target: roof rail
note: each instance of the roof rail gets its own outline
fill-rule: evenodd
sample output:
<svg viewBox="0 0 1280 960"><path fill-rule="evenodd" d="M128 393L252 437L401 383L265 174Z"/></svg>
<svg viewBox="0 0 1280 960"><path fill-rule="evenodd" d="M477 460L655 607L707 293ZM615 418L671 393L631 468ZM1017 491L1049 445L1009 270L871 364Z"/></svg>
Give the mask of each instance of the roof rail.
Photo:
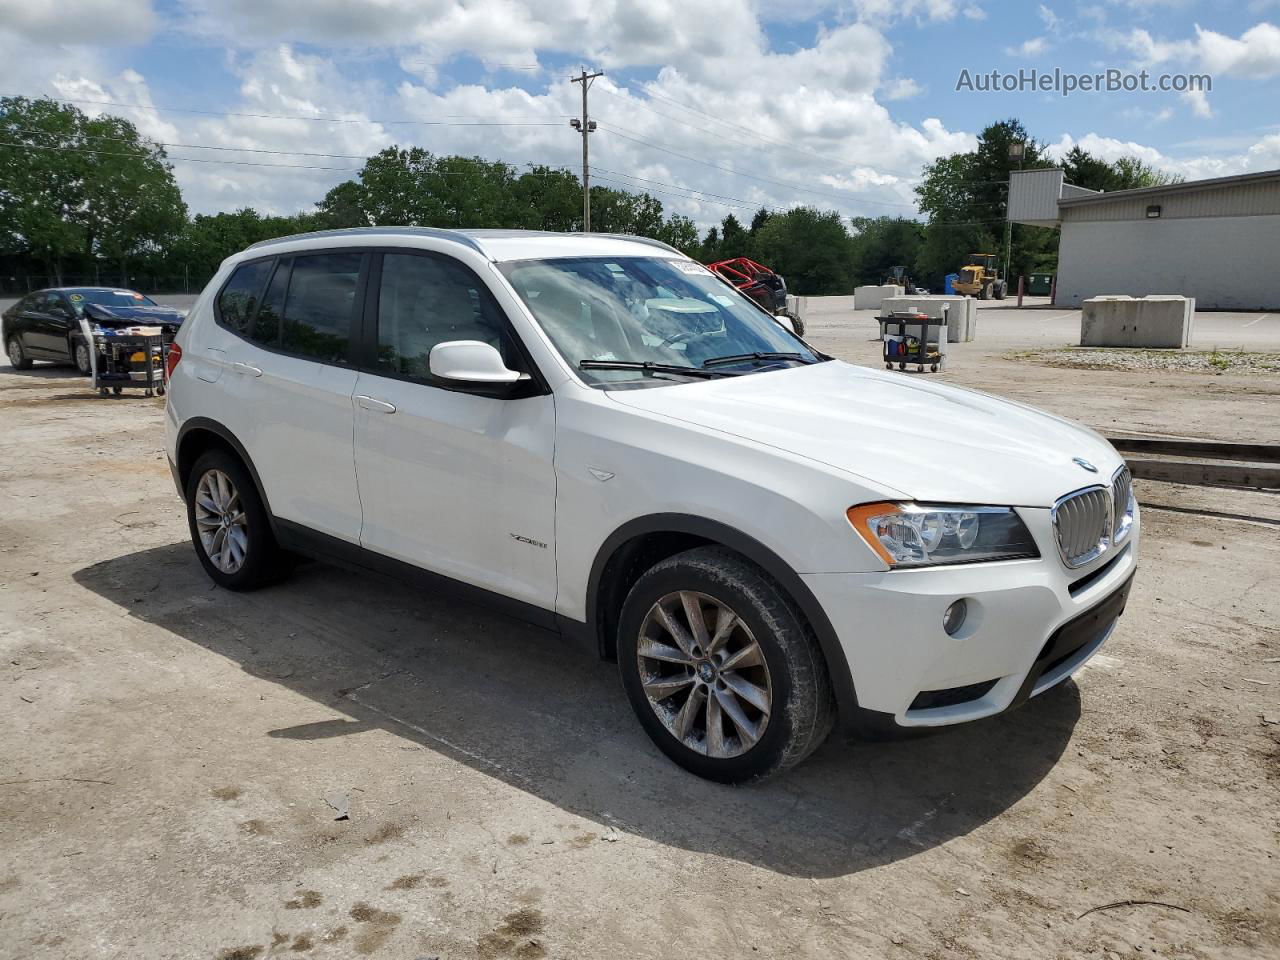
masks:
<svg viewBox="0 0 1280 960"><path fill-rule="evenodd" d="M611 233L586 233L578 231L574 233L575 236L603 238L616 239L635 242L664 249L687 257L688 255L673 246L662 241L651 238L635 235Z"/></svg>
<svg viewBox="0 0 1280 960"><path fill-rule="evenodd" d="M373 235L384 235L421 236L454 242L474 250L491 259L479 241L461 232L441 228L406 226L394 226L390 227L356 227L306 232L269 239L252 244L249 249L256 249L276 244L314 238L366 237Z"/></svg>

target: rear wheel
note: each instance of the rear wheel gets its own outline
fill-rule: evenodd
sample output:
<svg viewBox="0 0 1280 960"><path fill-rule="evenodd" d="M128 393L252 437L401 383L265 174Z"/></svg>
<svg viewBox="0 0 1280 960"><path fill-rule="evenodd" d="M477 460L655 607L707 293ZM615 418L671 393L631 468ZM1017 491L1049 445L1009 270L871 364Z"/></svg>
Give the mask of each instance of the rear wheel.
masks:
<svg viewBox="0 0 1280 960"><path fill-rule="evenodd" d="M647 571L629 592L620 617L618 655L623 683L640 722L657 746L671 759L693 773L720 782L737 783L761 779L798 764L823 742L834 721L834 702L825 662L812 633L778 584L737 554L719 547L701 547L666 559Z"/></svg>
<svg viewBox="0 0 1280 960"><path fill-rule="evenodd" d="M12 367L16 370L23 370L30 369L32 365L32 360L26 356L25 351L18 337L14 336L9 339L6 348L7 354Z"/></svg>
<svg viewBox="0 0 1280 960"><path fill-rule="evenodd" d="M273 536L268 517L251 476L241 461L228 450L214 449L202 455L191 470L186 489L189 527L198 558L212 580L220 586L239 591L256 589L276 581L287 572L287 564Z"/></svg>

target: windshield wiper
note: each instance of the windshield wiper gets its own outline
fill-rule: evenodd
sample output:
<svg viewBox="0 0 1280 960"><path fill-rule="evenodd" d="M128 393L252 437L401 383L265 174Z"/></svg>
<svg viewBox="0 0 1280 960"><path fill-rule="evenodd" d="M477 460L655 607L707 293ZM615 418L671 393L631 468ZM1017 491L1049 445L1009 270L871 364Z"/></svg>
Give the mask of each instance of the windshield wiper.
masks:
<svg viewBox="0 0 1280 960"><path fill-rule="evenodd" d="M750 361L761 361L792 360L807 364L816 362L797 352L752 352L743 354L711 358L703 362L702 366L706 368Z"/></svg>
<svg viewBox="0 0 1280 960"><path fill-rule="evenodd" d="M723 371L715 371L702 368L642 361L596 360L581 360L578 365L581 370L632 370L652 373L673 374L705 379L738 375Z"/></svg>

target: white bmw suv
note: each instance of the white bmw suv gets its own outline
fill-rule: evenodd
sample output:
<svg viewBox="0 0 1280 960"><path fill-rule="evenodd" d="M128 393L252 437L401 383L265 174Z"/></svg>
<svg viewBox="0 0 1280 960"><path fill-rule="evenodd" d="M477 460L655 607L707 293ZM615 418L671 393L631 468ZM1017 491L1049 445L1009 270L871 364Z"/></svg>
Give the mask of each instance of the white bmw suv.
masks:
<svg viewBox="0 0 1280 960"><path fill-rule="evenodd" d="M1124 608L1137 560L1140 521L1125 464L1103 437L1067 420L974 392L844 363L821 354L706 269L664 244L633 237L375 227L307 234L259 244L227 260L191 310L168 361L167 449L199 559L216 584L240 591L275 581L288 569L289 552L327 558L451 588L579 640L617 664L641 725L670 758L699 775L732 783L758 778L795 765L833 729L867 737L997 715L1066 680L1103 645Z"/></svg>

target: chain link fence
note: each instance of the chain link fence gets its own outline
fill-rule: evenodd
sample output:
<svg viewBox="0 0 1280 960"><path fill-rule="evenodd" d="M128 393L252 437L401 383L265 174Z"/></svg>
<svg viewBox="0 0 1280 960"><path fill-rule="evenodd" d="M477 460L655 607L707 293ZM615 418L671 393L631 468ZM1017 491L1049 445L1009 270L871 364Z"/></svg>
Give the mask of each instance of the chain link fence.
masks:
<svg viewBox="0 0 1280 960"><path fill-rule="evenodd" d="M0 275L0 297L20 297L30 292L51 287L114 287L139 291L145 294L198 294L210 279L209 275L186 273L168 274L133 271L126 272L104 269L90 273L64 273L59 276L21 273L8 273Z"/></svg>

